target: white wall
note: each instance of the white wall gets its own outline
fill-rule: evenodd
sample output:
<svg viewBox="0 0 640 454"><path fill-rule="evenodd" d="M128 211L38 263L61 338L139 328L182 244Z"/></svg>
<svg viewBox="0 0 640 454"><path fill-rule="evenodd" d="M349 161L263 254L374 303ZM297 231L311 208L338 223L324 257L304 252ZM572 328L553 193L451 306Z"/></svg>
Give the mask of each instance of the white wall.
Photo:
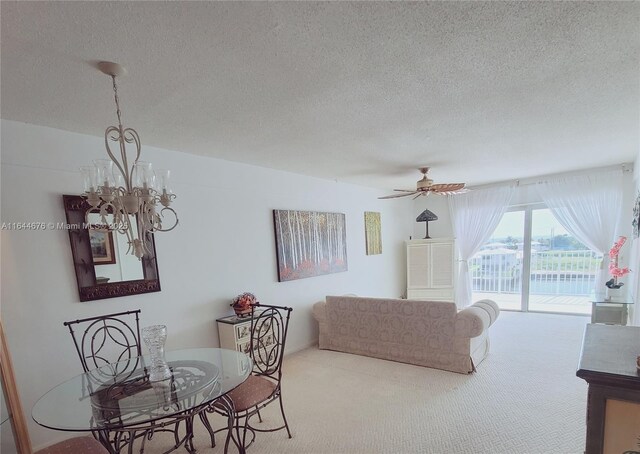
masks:
<svg viewBox="0 0 640 454"><path fill-rule="evenodd" d="M215 319L232 313L229 301L240 292L251 291L264 303L290 306L294 308L288 341L289 351L307 347L317 340L317 327L310 314L312 304L328 294L356 293L361 295L399 297L405 288L404 242L411 234L412 203L408 201L381 201L376 198L387 192L235 163L143 146L143 159L153 162L156 168L170 168L173 172L180 225L174 231L155 235L162 292L84 303L79 303L67 231L1 231L2 287L2 317L13 359L23 404L27 414L36 400L50 388L80 372L80 365L63 321L138 308L142 309L142 325L167 324L169 332L168 349L218 345ZM103 138L83 135L2 120L2 173L2 222L63 222L65 218L61 194L79 194L82 184L77 168L105 155ZM277 279L272 209L292 209L341 212L347 215L348 272L280 283ZM383 242L383 255L365 256L364 211L381 211ZM69 435L41 428L30 421L31 436L35 448Z"/></svg>

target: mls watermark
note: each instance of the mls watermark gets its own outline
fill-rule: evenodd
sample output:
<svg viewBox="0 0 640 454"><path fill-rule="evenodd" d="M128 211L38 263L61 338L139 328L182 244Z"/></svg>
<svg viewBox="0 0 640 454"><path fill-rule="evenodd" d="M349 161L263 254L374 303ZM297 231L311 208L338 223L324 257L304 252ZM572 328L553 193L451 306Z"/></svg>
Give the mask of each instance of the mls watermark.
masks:
<svg viewBox="0 0 640 454"><path fill-rule="evenodd" d="M126 229L126 226L117 224L106 224L102 223L98 224L78 223L54 222L30 221L32 222L2 222L0 230L18 231L57 230L76 230L81 229L104 230L121 230Z"/></svg>

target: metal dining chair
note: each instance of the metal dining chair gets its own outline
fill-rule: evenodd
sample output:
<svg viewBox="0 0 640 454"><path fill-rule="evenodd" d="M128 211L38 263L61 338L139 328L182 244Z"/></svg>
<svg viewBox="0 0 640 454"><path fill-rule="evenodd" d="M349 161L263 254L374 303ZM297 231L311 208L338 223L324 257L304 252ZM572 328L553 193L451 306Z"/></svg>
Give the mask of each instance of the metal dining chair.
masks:
<svg viewBox="0 0 640 454"><path fill-rule="evenodd" d="M253 362L253 371L246 381L227 394L225 398L231 401L234 411L230 414L227 406L212 404L198 415L210 434L212 448L215 444L215 433L227 428L213 431L206 413L217 413L227 418L234 418L233 428L235 437L230 429L226 434L225 453L232 439L242 454L254 442L256 432L271 432L286 429L289 438L292 437L284 411L281 386L283 360L289 321L293 308L256 303L253 307L251 315L250 356ZM260 422L263 422L259 410L276 401L279 403L283 425L273 428L258 428L250 423L251 418L257 415ZM247 441L247 434L251 434L251 439Z"/></svg>
<svg viewBox="0 0 640 454"><path fill-rule="evenodd" d="M64 322L64 326L68 327L71 335L84 372L121 361L133 359L142 355L140 336L139 316L141 310L137 310L117 313ZM77 334L74 330L74 326L78 329ZM81 327L83 331L79 332Z"/></svg>
<svg viewBox="0 0 640 454"><path fill-rule="evenodd" d="M73 340L84 371L93 374L111 376L115 377L124 371L134 370L138 367L142 351L139 316L142 310L137 310L122 312L64 322L64 326L68 327ZM138 432L136 427L124 429L109 429L101 432L93 432L94 437L115 446L122 447L129 444L128 451L133 453L132 444L136 439L143 437L151 439L153 433L166 432L173 434L175 445L174 450L183 442L179 434L181 421L164 425L158 422L157 427L147 436L148 431L143 429ZM184 443L187 450L196 452L191 438ZM96 399L100 391L92 390L89 382L87 389ZM144 441L140 450L144 450Z"/></svg>
<svg viewBox="0 0 640 454"><path fill-rule="evenodd" d="M120 368L125 369L129 367L128 360L135 360L142 355L140 336L139 315L142 311L138 310L122 312L64 322L64 324L69 330L84 373L91 372L98 375L117 376ZM106 437L106 441L114 442L119 435L119 430L107 430L106 435L97 431L93 433L95 440ZM92 395L96 392L89 381L87 385L87 392Z"/></svg>

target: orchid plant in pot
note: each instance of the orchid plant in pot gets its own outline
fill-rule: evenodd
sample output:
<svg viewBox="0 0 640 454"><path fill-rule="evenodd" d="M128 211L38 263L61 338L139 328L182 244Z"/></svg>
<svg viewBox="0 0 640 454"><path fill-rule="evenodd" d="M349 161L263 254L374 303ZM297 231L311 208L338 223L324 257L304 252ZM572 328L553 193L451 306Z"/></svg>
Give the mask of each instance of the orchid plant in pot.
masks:
<svg viewBox="0 0 640 454"><path fill-rule="evenodd" d="M619 268L619 255L622 247L626 241L626 237L620 236L618 240L613 245L609 252L610 263L609 264L609 273L612 278L605 283L607 290L607 294L609 294L610 289L619 289L625 284L617 280L630 272L629 267Z"/></svg>

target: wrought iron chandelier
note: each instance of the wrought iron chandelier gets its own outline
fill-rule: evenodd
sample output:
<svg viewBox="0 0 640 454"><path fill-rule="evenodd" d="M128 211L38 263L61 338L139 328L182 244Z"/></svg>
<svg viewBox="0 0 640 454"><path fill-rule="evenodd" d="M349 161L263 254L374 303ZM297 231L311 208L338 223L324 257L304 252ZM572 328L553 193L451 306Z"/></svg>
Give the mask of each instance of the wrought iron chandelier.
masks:
<svg viewBox="0 0 640 454"><path fill-rule="evenodd" d="M94 166L81 167L84 183L84 195L90 207L85 214L85 223L97 230L114 231L127 236L129 248L126 252L139 258L151 253L148 246L149 233L164 232L174 229L178 224L177 212L169 206L176 197L170 185L170 170L153 170L152 163L140 161L141 145L139 135L133 128L123 128L116 81L116 77L126 75L126 69L117 63L107 62L100 62L97 67L112 78L118 126L109 126L105 132L105 148L110 159L101 159L94 161ZM132 144L135 151L135 159L130 166L127 154L127 144ZM92 213L99 213L100 223L89 222L89 218ZM113 141L119 145L119 159L111 148ZM165 216L170 213L169 221L165 221Z"/></svg>

